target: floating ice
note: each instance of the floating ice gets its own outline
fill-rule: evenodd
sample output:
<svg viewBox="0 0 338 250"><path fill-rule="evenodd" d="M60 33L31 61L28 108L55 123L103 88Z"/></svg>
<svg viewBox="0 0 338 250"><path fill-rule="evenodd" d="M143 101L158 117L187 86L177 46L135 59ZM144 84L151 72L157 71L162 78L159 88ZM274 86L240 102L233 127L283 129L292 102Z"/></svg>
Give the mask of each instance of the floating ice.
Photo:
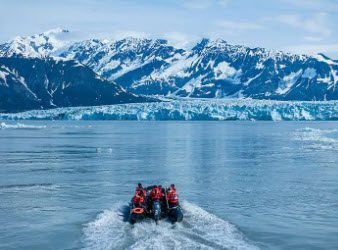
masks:
<svg viewBox="0 0 338 250"><path fill-rule="evenodd" d="M113 153L113 149L110 147L98 147L97 149L96 147L96 152L99 154L109 154Z"/></svg>
<svg viewBox="0 0 338 250"><path fill-rule="evenodd" d="M8 124L4 122L1 122L0 125L0 129L42 129L47 127L44 125L39 126L35 125L28 125L20 123L12 124Z"/></svg>
<svg viewBox="0 0 338 250"><path fill-rule="evenodd" d="M306 127L307 128L300 129L296 131L293 135L294 140L296 141L300 141L302 144L303 148L312 150L337 151L338 149L338 142L336 134L338 134L338 129L322 129Z"/></svg>

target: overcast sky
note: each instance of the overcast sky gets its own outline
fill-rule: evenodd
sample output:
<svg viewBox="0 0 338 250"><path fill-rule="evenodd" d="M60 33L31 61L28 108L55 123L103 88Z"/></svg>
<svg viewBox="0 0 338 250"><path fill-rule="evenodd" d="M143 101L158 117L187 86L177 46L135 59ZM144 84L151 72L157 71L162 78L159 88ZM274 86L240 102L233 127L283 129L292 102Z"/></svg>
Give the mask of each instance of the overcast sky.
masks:
<svg viewBox="0 0 338 250"><path fill-rule="evenodd" d="M161 38L167 38L182 46L188 46L193 42L203 37L225 39L230 43L247 45L253 47L264 47L298 53L315 53L322 52L338 60L338 0L0 0L1 13L0 18L0 41L7 41L18 35L28 35L38 33L58 27L65 28L73 32L78 37L89 38L94 37L117 38L128 36L145 36Z"/></svg>

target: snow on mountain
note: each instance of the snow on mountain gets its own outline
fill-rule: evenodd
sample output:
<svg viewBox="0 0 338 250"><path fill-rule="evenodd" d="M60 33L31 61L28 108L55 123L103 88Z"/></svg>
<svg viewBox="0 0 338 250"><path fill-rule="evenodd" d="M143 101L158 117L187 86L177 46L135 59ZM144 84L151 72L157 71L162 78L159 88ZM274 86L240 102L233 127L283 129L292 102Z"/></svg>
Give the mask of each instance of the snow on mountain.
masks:
<svg viewBox="0 0 338 250"><path fill-rule="evenodd" d="M65 52L61 56L78 60L89 66L97 73L120 84L130 91L135 93L149 95L155 94L160 95L209 98L249 97L260 99L295 100L317 100L338 99L338 93L336 89L338 67L337 62L322 55L314 56L298 55L269 50L262 48L250 48L238 45L232 45L221 39L213 40L203 39L194 47L190 51L170 46L167 41L146 39L127 38L119 41L111 41L91 40L74 44Z"/></svg>
<svg viewBox="0 0 338 250"><path fill-rule="evenodd" d="M167 88L170 88L170 83L163 81L153 84L152 77L155 77L157 71L165 68L169 65L173 64L187 54L183 49L177 49L167 43L167 41L159 39L148 39L132 38L131 37L118 41L99 40L95 39L73 44L66 52L59 55L68 58L75 59L89 66L96 72L109 80L113 80L127 88L133 89L135 93L149 92L146 94L167 94ZM151 89L147 91L136 91L140 89L148 88L148 82L152 83Z"/></svg>
<svg viewBox="0 0 338 250"><path fill-rule="evenodd" d="M90 106L131 102L140 102L147 101L147 99L127 92L117 84L103 79L92 71L88 66L85 66L73 60L65 60L61 58L57 60L51 57L45 58L0 57L0 112L14 112L33 109L41 109L74 106Z"/></svg>
<svg viewBox="0 0 338 250"><path fill-rule="evenodd" d="M75 60L89 67L100 76L111 81L115 81L129 91L137 94L205 98L247 98L285 100L338 100L338 91L336 87L338 80L338 62L320 54L316 56L297 55L278 51L273 51L262 48L253 48L237 45L232 45L221 39L212 40L203 39L190 50L174 47L167 40L157 39L134 38L130 37L120 40L94 39L73 43L68 43L57 37L68 32L62 30L56 30L34 36L17 38L13 41L0 46L0 56L10 56L19 54L30 57L39 57L49 55L58 56L66 59Z"/></svg>
<svg viewBox="0 0 338 250"><path fill-rule="evenodd" d="M4 57L15 56L36 57L41 58L49 55L65 47L70 43L68 35L69 31L61 28L56 28L36 35L28 36L19 36L8 42L0 45L0 56Z"/></svg>

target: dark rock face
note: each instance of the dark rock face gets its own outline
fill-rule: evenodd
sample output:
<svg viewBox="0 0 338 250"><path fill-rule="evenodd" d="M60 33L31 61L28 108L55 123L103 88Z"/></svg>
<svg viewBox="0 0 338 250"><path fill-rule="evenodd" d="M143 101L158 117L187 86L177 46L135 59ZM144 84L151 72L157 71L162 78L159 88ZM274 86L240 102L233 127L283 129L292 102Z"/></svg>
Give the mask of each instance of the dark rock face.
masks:
<svg viewBox="0 0 338 250"><path fill-rule="evenodd" d="M74 106L89 106L133 102L139 102L146 101L146 99L127 92L117 84L103 79L96 74L88 67L80 64L76 61L51 58L50 57L42 59L38 58L33 58L13 57L0 57L0 112L13 112L32 109L39 109Z"/></svg>

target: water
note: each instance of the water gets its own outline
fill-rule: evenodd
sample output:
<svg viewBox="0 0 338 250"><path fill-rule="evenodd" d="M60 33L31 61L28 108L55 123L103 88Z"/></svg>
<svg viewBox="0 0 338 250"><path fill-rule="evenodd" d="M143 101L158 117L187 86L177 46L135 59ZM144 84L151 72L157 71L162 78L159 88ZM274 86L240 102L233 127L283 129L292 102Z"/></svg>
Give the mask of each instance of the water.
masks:
<svg viewBox="0 0 338 250"><path fill-rule="evenodd" d="M0 125L0 249L188 249L338 249L338 124L334 122L167 122L40 121L7 122ZM132 227L124 220L125 207L130 199L135 186L140 181L145 184L161 183L168 184L173 182L177 185L185 212L184 223L173 225L162 221L158 227L149 221Z"/></svg>

